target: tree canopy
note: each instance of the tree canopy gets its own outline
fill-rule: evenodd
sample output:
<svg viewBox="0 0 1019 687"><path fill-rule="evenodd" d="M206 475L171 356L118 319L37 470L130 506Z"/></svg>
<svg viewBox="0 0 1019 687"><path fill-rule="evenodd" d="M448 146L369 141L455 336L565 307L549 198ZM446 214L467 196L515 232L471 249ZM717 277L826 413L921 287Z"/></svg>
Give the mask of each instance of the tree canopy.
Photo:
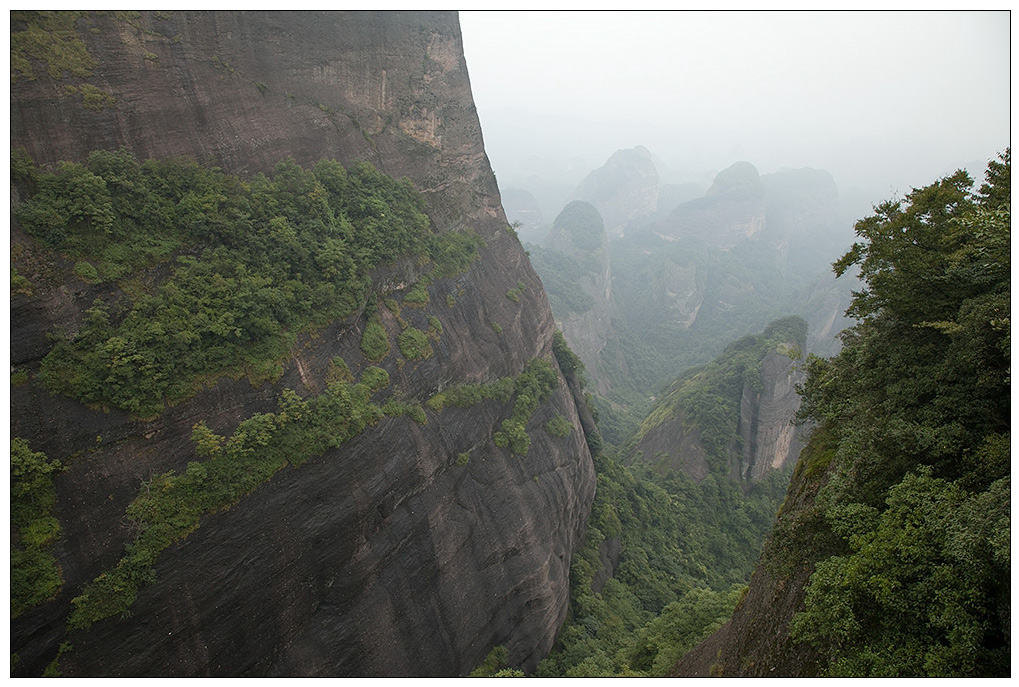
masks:
<svg viewBox="0 0 1019 687"><path fill-rule="evenodd" d="M1008 150L988 166L985 183L974 193L970 176L961 171L879 207L855 226L860 239L834 266L838 275L857 265L866 288L855 294L850 312L860 323L843 333L843 350L834 359L810 359L802 413L823 426L826 450L832 451L827 484L820 490L816 504L824 526L839 541L835 554L817 564L807 591L805 611L796 617L794 636L818 646L829 659L827 670L834 675L1004 676L1009 674L1010 533L1010 155Z"/></svg>

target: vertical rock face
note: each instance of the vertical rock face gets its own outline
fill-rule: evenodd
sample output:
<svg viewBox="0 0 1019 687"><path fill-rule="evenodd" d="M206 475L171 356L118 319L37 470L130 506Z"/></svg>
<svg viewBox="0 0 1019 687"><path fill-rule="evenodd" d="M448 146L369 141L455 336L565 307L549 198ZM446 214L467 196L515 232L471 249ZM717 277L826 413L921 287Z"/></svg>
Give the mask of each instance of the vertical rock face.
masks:
<svg viewBox="0 0 1019 687"><path fill-rule="evenodd" d="M604 166L590 173L580 184L573 194L574 199L589 202L597 208L604 221L606 231L611 235L623 234L629 221L652 216L657 208L659 176L650 152L641 145L634 148L618 151L611 156Z"/></svg>
<svg viewBox="0 0 1019 687"><path fill-rule="evenodd" d="M800 425L793 425L792 420L799 408L801 399L796 390L796 385L804 381L804 374L790 357L776 350L768 353L761 363L759 391L746 384L741 398L739 428L742 444L739 469L740 477L748 481L758 480L769 470L782 468L795 462L802 447L800 439Z"/></svg>
<svg viewBox="0 0 1019 687"><path fill-rule="evenodd" d="M608 239L601 216L592 204L581 201L572 201L557 217L545 242L545 247L558 252L575 261L580 268L579 277L573 284L590 297L591 306L583 312L565 314L560 321L560 327L573 349L582 360L603 393L607 389L606 382L598 371L600 355L611 327L612 302L611 281L611 270Z"/></svg>
<svg viewBox="0 0 1019 687"><path fill-rule="evenodd" d="M803 373L794 368L794 361L785 354L773 350L763 358L758 382L743 384L736 423L740 442L732 447L729 457L729 471L733 479L744 482L757 481L769 471L783 468L795 461L801 449L800 427L792 424L801 400L794 387L802 381ZM643 453L644 459L661 468L681 471L696 481L704 480L710 469L708 451L702 442L701 429L679 406L676 413L642 436L634 450Z"/></svg>
<svg viewBox="0 0 1019 687"><path fill-rule="evenodd" d="M747 483L759 480L772 470L783 469L797 458L801 449L800 426L791 424L802 401L795 388L805 377L791 356L794 348L805 343L807 324L800 317L789 317L772 323L763 334L748 336L732 344L713 362L678 379L656 405L638 431L632 455L662 471L681 471L695 481L701 481L711 472L726 474L736 482Z"/></svg>
<svg viewBox="0 0 1019 687"><path fill-rule="evenodd" d="M198 421L227 434L244 418L271 409L285 387L306 396L322 390L332 359L341 355L355 371L366 364L360 353L360 314L299 338L279 380L256 387L245 380L221 379L150 421L95 409L50 394L33 380L52 328L77 329L82 306L103 293L71 276L70 265L44 254L14 226L18 271L32 278L34 293L12 296L12 364L29 371L29 383L12 388L11 432L67 467L55 480L62 533L56 552L64 581L58 596L11 621L15 674L38 675L68 643L55 666L66 675L459 675L470 671L495 645L506 645L511 663L530 670L548 652L567 609L570 556L578 545L594 493L594 469L582 434L577 399L564 378L529 420L530 450L521 457L491 441L510 405L493 401L428 414L425 425L392 417L297 469L286 468L227 509L202 518L198 529L163 552L155 563L155 582L142 587L127 617L102 620L86 630L69 632L64 621L84 584L115 565L133 535L124 510L151 475L184 470L196 456L190 429ZM93 62L86 74L47 76L42 66L11 84L11 143L42 165L83 160L91 150L126 148L140 159L186 155L243 176L267 170L286 156L306 166L320 159L367 160L389 175L409 178L426 196L428 214L438 231L472 228L487 243L466 273L433 282L429 307L408 317L436 317L444 327L433 356L420 362L385 360L394 393L418 402L454 384L486 382L520 373L529 359L551 357L554 322L542 287L505 220L472 100L457 19L450 13L147 12L82 14L72 28ZM374 275L374 288L384 296L414 279L416 266L397 263ZM557 438L542 429L557 414L578 428ZM11 33L24 28L15 15Z"/></svg>

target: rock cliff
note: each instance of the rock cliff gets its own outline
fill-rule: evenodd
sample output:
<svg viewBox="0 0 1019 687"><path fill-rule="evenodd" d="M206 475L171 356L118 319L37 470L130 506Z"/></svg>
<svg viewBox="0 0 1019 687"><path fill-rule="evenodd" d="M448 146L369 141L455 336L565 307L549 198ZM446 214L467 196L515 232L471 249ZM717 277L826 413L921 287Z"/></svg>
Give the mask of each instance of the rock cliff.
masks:
<svg viewBox="0 0 1019 687"><path fill-rule="evenodd" d="M599 372L600 355L610 330L613 305L611 286L611 269L608 239L601 216L595 207L585 201L572 201L557 217L544 244L547 249L561 254L577 266L576 274L571 274L572 287L580 290L588 296L590 307L580 312L571 311L567 308L558 308L564 311L558 319L560 326L571 347L581 359L602 393L606 392L608 382Z"/></svg>
<svg viewBox="0 0 1019 687"><path fill-rule="evenodd" d="M795 387L805 378L792 356L795 349L803 346L806 338L806 323L798 316L772 322L763 334L747 336L731 345L711 363L682 376L656 404L638 432L631 454L634 459L645 461L660 471L677 470L699 483L711 472L726 474L735 481L746 484L760 480L770 471L783 469L794 462L801 449L801 427L792 423L801 402Z"/></svg>
<svg viewBox="0 0 1019 687"><path fill-rule="evenodd" d="M757 239L766 225L766 213L765 190L755 167L747 162L739 162L719 173L704 196L679 205L668 217L656 224L655 232L668 240L696 239L716 248L729 249L741 241Z"/></svg>
<svg viewBox="0 0 1019 687"><path fill-rule="evenodd" d="M769 470L783 468L794 463L802 448L800 426L792 423L801 401L795 387L804 381L804 374L789 355L787 347L779 347L766 355L761 363L759 386L746 384L741 398L739 429L742 448L740 455L739 468L740 477L748 481L759 479Z"/></svg>
<svg viewBox="0 0 1019 687"><path fill-rule="evenodd" d="M582 400L558 371L552 352L554 324L546 296L503 213L472 99L456 15L426 12L145 12L12 15L12 50L16 73L11 92L11 144L44 166L85 159L90 151L125 149L140 159L187 156L247 178L289 157L305 167L325 157L346 164L363 159L393 177L408 177L425 196L428 216L437 232L472 229L485 241L478 258L464 273L433 281L426 307L403 315L422 328L427 317L441 321L442 334L427 360L404 360L394 353L378 364L390 374L392 396L421 403L449 386L518 376L532 358L550 360L559 382L526 424L531 449L521 456L492 442L511 405L500 400L427 412L424 424L393 416L297 468L286 468L226 509L202 516L197 530L168 547L154 563L154 581L141 587L126 616L101 620L85 630L69 630L65 621L82 586L114 567L134 533L124 511L153 475L185 470L197 458L190 431L199 420L226 435L252 414L269 411L284 388L306 397L320 392L338 356L358 375L368 364L358 345L367 318L362 308L347 319L299 334L277 380L258 384L231 378L210 379L193 397L144 420L118 410L88 407L45 390L35 378L56 327L73 334L92 300L120 292L120 286L91 285L72 275L72 264L13 226L12 265L32 283L31 294L12 294L11 366L28 380L12 387L11 433L65 466L56 477L56 515L64 531L55 548L63 583L56 597L12 619L13 675L38 675L48 666L70 676L460 675L469 672L496 644L508 647L510 664L531 670L550 648L567 609L570 557L581 539L594 492L594 471L581 427ZM374 273L372 290L380 297L400 296L420 273L420 264L401 260ZM39 31L51 42L41 55L13 37ZM563 437L542 430L548 421L563 416L575 428ZM381 324L395 337L399 318L380 307Z"/></svg>

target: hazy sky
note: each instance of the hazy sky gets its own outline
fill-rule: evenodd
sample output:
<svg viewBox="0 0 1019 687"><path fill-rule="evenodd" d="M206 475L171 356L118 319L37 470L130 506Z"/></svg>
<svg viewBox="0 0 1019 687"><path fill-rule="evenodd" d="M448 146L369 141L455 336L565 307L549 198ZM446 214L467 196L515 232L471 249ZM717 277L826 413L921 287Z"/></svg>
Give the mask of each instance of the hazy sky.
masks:
<svg viewBox="0 0 1019 687"><path fill-rule="evenodd" d="M715 171L743 158L753 162L763 174L781 167L826 167L842 185L863 184L884 191L905 192L961 165L989 158L1010 143L1010 15L1006 12L591 12L461 12L460 19L468 68L490 158L501 183L532 170L536 157L575 157L577 166L600 165L615 149L643 144L680 174Z"/></svg>

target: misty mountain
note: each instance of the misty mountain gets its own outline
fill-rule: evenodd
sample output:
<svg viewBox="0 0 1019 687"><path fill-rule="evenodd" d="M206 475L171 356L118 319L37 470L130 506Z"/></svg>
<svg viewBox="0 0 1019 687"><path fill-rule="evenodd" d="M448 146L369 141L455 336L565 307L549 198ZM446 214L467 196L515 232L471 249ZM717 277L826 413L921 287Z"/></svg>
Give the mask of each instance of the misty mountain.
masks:
<svg viewBox="0 0 1019 687"><path fill-rule="evenodd" d="M593 171L582 180L572 195L573 199L586 201L594 205L601 214L606 230L610 236L623 235L630 222L644 219L654 214L658 205L659 174L649 151L641 145L631 149L616 151L603 166Z"/></svg>
<svg viewBox="0 0 1019 687"><path fill-rule="evenodd" d="M514 226L522 242L541 243L547 234L548 228L540 204L534 194L527 190L518 188L500 189L502 202L508 221Z"/></svg>
<svg viewBox="0 0 1019 687"><path fill-rule="evenodd" d="M554 313L569 342L584 361L601 398L603 431L610 442L622 441L646 413L655 390L689 367L709 361L728 342L762 329L771 320L796 314L811 324L806 344L809 351L828 352L838 347L835 336L847 321L843 315L852 288L852 279L835 280L829 265L851 243L852 233L841 218L838 188L829 172L811 169L783 170L763 175L748 161L737 162L716 175L708 189L662 214L660 200L693 195L696 185L673 186L663 195L655 186L654 156L644 147L618 151L582 181L574 195L585 195L602 219L608 239L606 256L593 262L574 245L547 239L542 247L529 246L532 260L549 293ZM596 298L599 305L597 316L589 314ZM613 218L615 235L603 213Z"/></svg>

